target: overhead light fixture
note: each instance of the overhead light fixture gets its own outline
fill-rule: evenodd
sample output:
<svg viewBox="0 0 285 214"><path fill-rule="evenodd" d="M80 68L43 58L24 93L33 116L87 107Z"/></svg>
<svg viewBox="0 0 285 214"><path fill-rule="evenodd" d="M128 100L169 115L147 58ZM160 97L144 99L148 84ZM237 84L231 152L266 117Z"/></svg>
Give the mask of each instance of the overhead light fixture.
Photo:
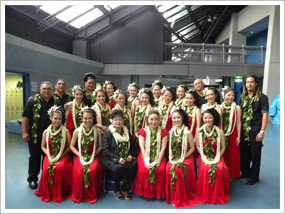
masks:
<svg viewBox="0 0 285 214"><path fill-rule="evenodd" d="M208 22L213 22L213 20L210 16L208 19Z"/></svg>
<svg viewBox="0 0 285 214"><path fill-rule="evenodd" d="M251 34L253 34L253 31L251 31Z"/></svg>

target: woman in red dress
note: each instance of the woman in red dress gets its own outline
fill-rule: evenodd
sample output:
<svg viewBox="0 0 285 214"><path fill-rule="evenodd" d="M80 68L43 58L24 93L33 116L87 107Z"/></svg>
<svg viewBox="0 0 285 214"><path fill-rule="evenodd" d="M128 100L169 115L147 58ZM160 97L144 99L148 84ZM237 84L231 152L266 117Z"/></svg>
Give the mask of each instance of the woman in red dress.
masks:
<svg viewBox="0 0 285 214"><path fill-rule="evenodd" d="M206 110L203 114L203 118L204 124L201 128L197 130L196 135L197 149L200 154L198 157L198 177L196 185L196 190L197 200L202 204L206 203L219 204L224 204L230 199L229 190L229 174L228 169L224 161L223 154L225 150L225 143L224 132L219 128L220 124L220 116L218 112L213 108Z"/></svg>
<svg viewBox="0 0 285 214"><path fill-rule="evenodd" d="M43 162L43 168L41 178L39 185L39 189L34 193L40 197L43 202L47 202L52 201L60 203L64 200L69 192L71 186L72 178L72 164L67 154L70 150L69 146L70 142L70 135L68 130L62 124L64 120L63 112L58 108L53 106L49 111L52 123L43 133L41 148L46 155ZM64 148L67 143L68 147Z"/></svg>
<svg viewBox="0 0 285 214"><path fill-rule="evenodd" d="M109 103L109 99L107 93L107 92L102 89L96 89L95 92L96 103L90 108L93 109L96 113L96 127L100 129L102 133L107 130L109 125L110 125L110 120L111 108L108 103Z"/></svg>
<svg viewBox="0 0 285 214"><path fill-rule="evenodd" d="M112 110L115 107L116 103L115 99L113 97L114 93L117 89L116 84L111 81L107 81L109 80L105 81L103 85L103 89L106 91L109 98L109 105Z"/></svg>
<svg viewBox="0 0 285 214"><path fill-rule="evenodd" d="M100 162L100 152L102 148L101 140L101 136L100 132L96 129L95 123L96 113L91 109L85 107L82 112L82 120L83 122L78 129L75 130L73 136L70 147L76 156L73 167L72 178L72 194L68 197L74 202L86 202L95 203L103 192L102 182L103 174L103 167Z"/></svg>
<svg viewBox="0 0 285 214"><path fill-rule="evenodd" d="M81 86L77 85L75 85L72 90L73 90L72 95L74 96L74 100L73 101L68 103L68 107L65 113L65 116L66 120L65 125L69 131L72 139L74 130L80 126L82 122L81 116L79 114L81 110L81 108L85 107L85 103L84 100L86 100L83 89Z"/></svg>
<svg viewBox="0 0 285 214"><path fill-rule="evenodd" d="M159 107L159 111L161 112L161 117L162 123L161 127L162 129L166 129L169 131L170 131L172 127L172 123L171 114L172 109L176 107L174 103L175 99L175 94L171 87L166 87L164 91L163 92L163 98L164 100Z"/></svg>
<svg viewBox="0 0 285 214"><path fill-rule="evenodd" d="M236 95L233 89L226 86L223 92L223 97L225 101L221 104L220 113L222 116L222 125L225 135L225 140L226 148L224 154L224 158L227 166L229 170L230 179L240 177L240 147L239 149L241 130L241 109L239 105L236 105L235 100Z"/></svg>
<svg viewBox="0 0 285 214"><path fill-rule="evenodd" d="M186 94L184 102L182 106L183 110L186 112L189 117L189 127L188 127L194 139L195 139L196 129L201 127L201 110L200 112L201 105L200 101L198 98L198 93L194 91L187 91Z"/></svg>
<svg viewBox="0 0 285 214"><path fill-rule="evenodd" d="M168 132L166 129L162 129L159 125L160 121L160 116L158 110L151 110L148 116L147 121L149 126L140 129L138 133L139 137L140 152L138 158L137 157L138 168L135 179L132 184L131 189L136 194L144 197L145 198L153 198L155 197L159 199L166 197L165 188L165 177L166 157L165 159L164 154L167 144L168 136Z"/></svg>
<svg viewBox="0 0 285 214"><path fill-rule="evenodd" d="M194 141L192 135L188 129L189 123L188 115L186 113L183 109L175 109L172 113L172 118L174 126L169 133L169 160L166 166L166 203L168 204L172 203L176 208L186 208L195 206L199 203L196 201L195 190L196 176L195 172L193 151L194 153L195 149Z"/></svg>

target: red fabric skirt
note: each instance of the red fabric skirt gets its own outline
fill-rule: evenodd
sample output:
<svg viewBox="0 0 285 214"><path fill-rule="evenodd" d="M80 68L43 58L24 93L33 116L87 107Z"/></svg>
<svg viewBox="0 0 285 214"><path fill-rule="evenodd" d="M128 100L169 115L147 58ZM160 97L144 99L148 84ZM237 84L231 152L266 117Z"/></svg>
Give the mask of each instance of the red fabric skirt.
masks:
<svg viewBox="0 0 285 214"><path fill-rule="evenodd" d="M60 203L66 198L66 196L69 192L71 186L72 178L72 164L68 156L69 155L66 155L58 161L59 163L55 165L54 176L52 177L51 178L54 183L54 187L52 187L50 183L48 183L49 176L48 169L49 163L48 156L45 156L43 163L43 168L41 178L39 185L39 189L35 192L36 195L40 197L43 202L48 202L52 200L52 201Z"/></svg>
<svg viewBox="0 0 285 214"><path fill-rule="evenodd" d="M208 170L210 169L210 166L205 164L202 160L200 154L198 157L198 177L197 181L196 186L197 191L196 192L197 198L200 204L208 203L215 204L225 204L230 199L230 195L228 194L229 190L229 176L228 169L224 161L224 157L221 157L219 162L217 164L218 169L216 169L216 176L214 185L212 186L208 183L209 179L209 174Z"/></svg>
<svg viewBox="0 0 285 214"><path fill-rule="evenodd" d="M103 192L102 182L103 174L103 167L101 163L100 162L100 152L94 159L92 163L89 167L90 171L88 175L91 177L89 177L90 185L88 189L86 189L82 180L83 174L84 173L80 170L85 167L80 163L80 160L78 156L76 156L73 167L72 178L72 194L68 197L74 202L88 202L95 203L99 197Z"/></svg>
<svg viewBox="0 0 285 214"><path fill-rule="evenodd" d="M194 166L194 159L193 155L190 155L189 157L185 159L183 163L187 164L186 165L187 172L185 180L186 180L186 184L184 181L184 175L181 168L175 167L175 171L177 176L177 179L175 179L175 183L173 186L173 190L170 190L171 186L171 179L172 175L167 173L169 173L170 172L172 165L170 162L167 163L166 168L166 201L164 201L168 204L172 203L176 208L187 208L195 206L199 203L198 202L194 193L195 191L196 178Z"/></svg>
<svg viewBox="0 0 285 214"><path fill-rule="evenodd" d="M132 184L131 189L136 194L145 198L153 198L155 197L159 199L164 198L166 197L165 192L165 175L166 159L167 158L163 157L160 165L154 173L154 174L156 178L156 182L153 184L147 182L149 178L149 171L145 166L144 160L143 159L142 154L140 151L138 158L137 157L138 168L135 179L134 180Z"/></svg>

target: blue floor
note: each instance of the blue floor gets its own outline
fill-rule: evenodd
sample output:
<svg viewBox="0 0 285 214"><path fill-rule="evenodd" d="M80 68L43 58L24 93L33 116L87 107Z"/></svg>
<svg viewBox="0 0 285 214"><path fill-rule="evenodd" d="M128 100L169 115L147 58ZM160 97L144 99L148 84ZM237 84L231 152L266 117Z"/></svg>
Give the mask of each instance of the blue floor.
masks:
<svg viewBox="0 0 285 214"><path fill-rule="evenodd" d="M171 205L167 205L164 200L152 199L147 199L133 194L133 200L124 200L122 201L116 200L112 193L105 193L101 195L97 202L93 204L85 202L77 204L73 202L68 198L60 204L52 202L47 203L43 202L35 195L33 190L28 187L27 177L28 161L29 154L27 144L23 141L20 135L7 132L7 128L5 128L6 133L5 136L5 207L6 211L23 212L21 209L67 209L68 212L88 212L88 210L80 211L75 209L92 209L93 213L101 211L93 209L104 209L103 212L108 211L105 209L121 209L114 212L121 212L125 209L157 209L153 212L168 212L165 210L162 211L158 209L176 209ZM225 212L225 209L276 209L270 212L278 212L278 209L284 209L283 203L280 208L280 126L268 123L267 131L263 143L261 167L260 176L260 182L252 186L246 186L246 179L233 179L230 184L230 194L231 198L226 204L222 205L205 204L190 208L194 212L202 212L203 209L221 209L221 212ZM185 210L178 209L169 212L185 212ZM30 210L31 213L37 210ZM63 210L57 212L65 212ZM234 212L229 210L226 212ZM110 210L112 213L115 210ZM2 194L2 201L4 199ZM242 210L237 212L243 212ZM264 212L269 212L268 210Z"/></svg>

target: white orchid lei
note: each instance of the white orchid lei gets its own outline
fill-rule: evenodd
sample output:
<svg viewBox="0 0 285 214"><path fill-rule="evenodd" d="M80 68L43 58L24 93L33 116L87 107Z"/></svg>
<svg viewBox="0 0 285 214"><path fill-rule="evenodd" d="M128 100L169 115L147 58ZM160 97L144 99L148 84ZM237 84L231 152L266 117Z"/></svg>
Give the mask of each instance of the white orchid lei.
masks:
<svg viewBox="0 0 285 214"><path fill-rule="evenodd" d="M75 99L73 101L72 112L73 110L72 115L73 121L75 129L79 127L82 122L82 117L81 119L80 114L81 110L85 105L83 101L78 105L78 104Z"/></svg>
<svg viewBox="0 0 285 214"><path fill-rule="evenodd" d="M187 138L188 134L188 127L183 124L183 125L180 132L180 134L176 126L172 127L172 128L169 133L170 134L169 151L169 160L171 164L173 164L169 173L170 174L172 175L171 182L171 186L170 190L173 190L173 186L175 183L174 181L177 177L175 170L175 167L181 168L184 176L184 183L185 181L187 172L185 163L182 162L186 159L185 158L187 150L187 146L188 142ZM181 149L178 147L181 146Z"/></svg>
<svg viewBox="0 0 285 214"><path fill-rule="evenodd" d="M159 107L159 110L161 114L161 128L164 129L165 129L167 124L170 110L173 105L173 101L172 100L169 104L165 104L165 101L163 101Z"/></svg>
<svg viewBox="0 0 285 214"><path fill-rule="evenodd" d="M135 115L135 134L138 138L138 133L139 129L143 127L146 121L146 118L148 115L150 111L152 108L150 104L149 102L147 105L143 107L141 103L136 110ZM144 117L145 115L146 117Z"/></svg>
<svg viewBox="0 0 285 214"><path fill-rule="evenodd" d="M59 160L63 152L65 147L66 135L66 127L61 124L59 128L58 129L53 131L53 126L52 124L48 126L46 134L46 140L47 154L49 162L48 171L49 174L48 183L50 183L52 187L54 187L54 183L51 177L53 177L54 176L55 164L58 164L58 160ZM49 144L50 142L52 146L52 147L51 151L50 151ZM52 156L51 153L51 152L52 150L53 154Z"/></svg>
<svg viewBox="0 0 285 214"><path fill-rule="evenodd" d="M90 165L94 160L96 153L97 135L98 135L96 127L93 124L89 132L86 132L86 129L83 122L78 129L78 148L80 163L85 167L80 170L83 171L83 175L82 179L86 189L90 187L89 175L88 174L90 171L89 167ZM88 155L89 149L90 151L90 146L93 141L94 141L93 150L91 156Z"/></svg>
<svg viewBox="0 0 285 214"><path fill-rule="evenodd" d="M213 186L215 182L216 172L215 170L218 169L216 165L219 162L220 158L220 145L221 141L220 132L220 128L214 125L213 126L209 135L204 124L199 130L199 145L201 158L202 160L205 164L210 166L209 173L209 179L208 183L211 183L211 186ZM217 142L217 147L216 156L214 157L212 153L214 152L214 147L213 149L214 142ZM203 141L208 143L204 147L203 145ZM207 156L204 156L206 152Z"/></svg>
<svg viewBox="0 0 285 214"><path fill-rule="evenodd" d="M145 156L142 158L144 158L145 166L149 171L149 177L148 182L154 184L156 180L156 178L154 174L154 172L158 166L158 158L161 148L161 127L159 126L154 134L153 135L149 126L148 125L145 129L146 133L145 152Z"/></svg>
<svg viewBox="0 0 285 214"><path fill-rule="evenodd" d="M116 129L112 124L111 126L110 124L109 129L113 136L115 140L117 145L118 145L118 152L119 156L125 160L127 159L130 147L130 141L128 129L124 126L123 127L122 133L118 133Z"/></svg>
<svg viewBox="0 0 285 214"><path fill-rule="evenodd" d="M109 126L110 122L110 114L111 110L110 106L106 103L105 104L105 108L98 102L97 102L91 107L96 113L96 115L97 123L101 125L103 124L102 117L101 119L101 114L102 114L104 122L105 127L106 126Z"/></svg>

